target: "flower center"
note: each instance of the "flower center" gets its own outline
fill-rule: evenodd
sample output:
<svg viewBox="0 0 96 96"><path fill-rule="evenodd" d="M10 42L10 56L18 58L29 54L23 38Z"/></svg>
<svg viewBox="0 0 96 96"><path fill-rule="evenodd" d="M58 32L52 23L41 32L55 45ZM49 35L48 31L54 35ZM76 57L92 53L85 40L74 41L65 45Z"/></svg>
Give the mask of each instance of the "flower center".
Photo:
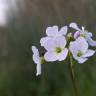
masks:
<svg viewBox="0 0 96 96"><path fill-rule="evenodd" d="M56 47L55 51L57 52L55 53L61 53L62 49L60 47Z"/></svg>
<svg viewBox="0 0 96 96"><path fill-rule="evenodd" d="M85 38L87 37L87 30L84 30L86 31L82 34L80 35Z"/></svg>
<svg viewBox="0 0 96 96"><path fill-rule="evenodd" d="M81 34L82 37L86 38L86 34Z"/></svg>
<svg viewBox="0 0 96 96"><path fill-rule="evenodd" d="M81 51L78 51L77 56L80 57L83 55Z"/></svg>

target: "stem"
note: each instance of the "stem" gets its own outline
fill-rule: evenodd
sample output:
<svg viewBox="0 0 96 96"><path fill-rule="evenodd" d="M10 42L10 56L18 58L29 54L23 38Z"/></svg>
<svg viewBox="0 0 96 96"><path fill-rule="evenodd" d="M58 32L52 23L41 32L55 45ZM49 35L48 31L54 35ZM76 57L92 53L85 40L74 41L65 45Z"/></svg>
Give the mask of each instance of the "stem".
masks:
<svg viewBox="0 0 96 96"><path fill-rule="evenodd" d="M69 53L70 59L69 69L71 77L74 90L74 92L75 96L78 96L77 88L75 75L74 68L73 59L71 53Z"/></svg>

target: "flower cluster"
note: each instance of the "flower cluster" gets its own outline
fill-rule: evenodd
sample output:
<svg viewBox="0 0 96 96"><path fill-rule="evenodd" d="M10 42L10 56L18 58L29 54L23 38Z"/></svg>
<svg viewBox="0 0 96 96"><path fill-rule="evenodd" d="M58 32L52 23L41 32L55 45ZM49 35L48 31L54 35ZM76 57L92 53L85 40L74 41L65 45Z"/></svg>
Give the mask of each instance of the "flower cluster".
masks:
<svg viewBox="0 0 96 96"><path fill-rule="evenodd" d="M41 74L41 65L44 61L48 62L61 61L65 60L68 56L68 53L72 53L71 54L75 60L79 63L84 63L90 56L94 55L95 51L91 49L88 48L91 46L93 47L96 46L96 41L92 40L92 36L93 36L91 32L87 32L89 31L85 30L85 26L84 28L82 25L81 30L76 23L73 22L68 25L70 26L64 26L60 29L56 26L48 27L46 30L46 37L41 38L40 42L41 46L47 51L45 51L43 56L40 56L38 49L34 46L32 46L33 56L33 61L36 63L37 67L37 72L36 74L37 76ZM70 28L74 29L74 32L72 32L68 33L68 28Z"/></svg>

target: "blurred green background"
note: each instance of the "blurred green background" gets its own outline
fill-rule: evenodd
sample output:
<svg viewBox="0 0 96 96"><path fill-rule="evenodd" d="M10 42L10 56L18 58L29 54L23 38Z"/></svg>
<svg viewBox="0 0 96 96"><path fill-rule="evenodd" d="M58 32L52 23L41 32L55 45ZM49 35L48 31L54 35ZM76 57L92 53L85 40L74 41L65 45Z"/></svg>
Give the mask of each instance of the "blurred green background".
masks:
<svg viewBox="0 0 96 96"><path fill-rule="evenodd" d="M67 25L71 22L76 22L80 25L84 25L89 31L93 32L94 36L93 38L96 40L96 0L23 0L24 5L22 8L21 4L17 4L19 9L17 14L13 11L7 26L5 27L0 27L0 96L74 96L74 89L73 89L69 71L68 66L69 61L62 62L48 63L42 65L42 75L37 77L35 76L36 72L35 67L36 67L32 59L32 55L31 48L32 45L36 45L39 49L39 51L42 51L40 47L40 45L39 41L41 37L45 36L45 33L46 27L54 25L58 25L60 27ZM96 96L96 55L95 55L89 59L86 63L79 65L81 64L75 64L75 68L77 81L78 85L78 90L79 96Z"/></svg>

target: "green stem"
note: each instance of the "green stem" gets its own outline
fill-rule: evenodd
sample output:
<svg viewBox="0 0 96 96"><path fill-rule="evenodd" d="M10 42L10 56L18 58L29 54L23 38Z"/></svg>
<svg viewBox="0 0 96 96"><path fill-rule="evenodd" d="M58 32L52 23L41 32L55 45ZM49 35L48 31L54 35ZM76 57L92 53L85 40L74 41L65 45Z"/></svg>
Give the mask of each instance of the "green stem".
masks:
<svg viewBox="0 0 96 96"><path fill-rule="evenodd" d="M74 68L73 60L72 55L73 54L69 53L70 59L69 69L71 77L74 90L74 92L75 96L78 96L77 88L75 75Z"/></svg>

